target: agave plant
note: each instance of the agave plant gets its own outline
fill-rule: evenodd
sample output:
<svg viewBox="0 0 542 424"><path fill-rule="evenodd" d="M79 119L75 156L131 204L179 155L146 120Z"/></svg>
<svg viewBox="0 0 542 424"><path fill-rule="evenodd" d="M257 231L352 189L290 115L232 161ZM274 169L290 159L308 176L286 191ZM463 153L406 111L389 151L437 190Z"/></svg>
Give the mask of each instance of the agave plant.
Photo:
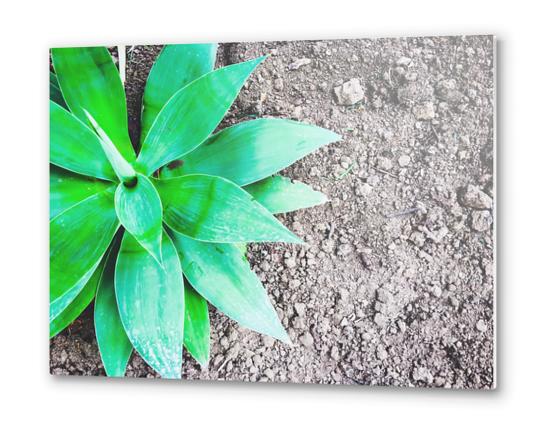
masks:
<svg viewBox="0 0 542 424"><path fill-rule="evenodd" d="M52 338L69 325L94 300L95 332L103 365L108 376L123 376L133 349L164 378L181 378L183 345L203 367L209 362L210 334L208 302L243 326L288 343L289 339L263 287L244 256L246 242L274 242L303 243L272 215L325 203L325 196L305 185L274 174L321 146L339 139L332 131L292 121L279 119L253 119L213 133L252 72L266 57L214 69L217 46L210 44L164 46L149 75L144 93L141 120L141 142L131 143L128 131L125 93L116 65L106 47L51 49L53 71L50 75L50 332Z"/></svg>

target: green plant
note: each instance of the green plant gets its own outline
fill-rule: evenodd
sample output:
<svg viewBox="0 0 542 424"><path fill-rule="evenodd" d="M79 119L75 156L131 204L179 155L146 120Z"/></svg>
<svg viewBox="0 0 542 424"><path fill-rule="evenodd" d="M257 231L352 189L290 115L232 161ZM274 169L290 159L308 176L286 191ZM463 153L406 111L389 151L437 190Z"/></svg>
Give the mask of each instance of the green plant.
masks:
<svg viewBox="0 0 542 424"><path fill-rule="evenodd" d="M210 327L207 301L242 325L285 342L290 342L264 289L245 258L245 242L276 242L303 243L272 215L325 203L326 197L307 186L273 174L325 144L340 138L328 130L288 120L256 118L213 133L252 71L265 57L213 70L217 45L166 45L153 66L145 88L141 120L141 141L133 148L128 132L125 92L109 51L105 47L52 49L51 56L55 73L50 75L50 337L64 329L94 300L95 330L100 353L107 375L123 376L133 348L164 378L181 378L182 344L203 367L209 361Z"/></svg>

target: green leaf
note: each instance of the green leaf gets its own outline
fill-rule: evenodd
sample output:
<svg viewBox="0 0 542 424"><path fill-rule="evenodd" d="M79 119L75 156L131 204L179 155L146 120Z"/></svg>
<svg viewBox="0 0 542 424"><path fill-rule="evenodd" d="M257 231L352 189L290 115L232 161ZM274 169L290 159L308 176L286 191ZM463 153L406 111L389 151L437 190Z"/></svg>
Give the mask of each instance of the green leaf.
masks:
<svg viewBox="0 0 542 424"><path fill-rule="evenodd" d="M109 188L114 187L112 183L76 174L54 165L50 165L50 219L54 218L58 214L91 196Z"/></svg>
<svg viewBox="0 0 542 424"><path fill-rule="evenodd" d="M85 125L76 117L60 106L50 100L50 162L61 167L77 173L113 181L116 181L116 175L103 150L99 139L96 134Z"/></svg>
<svg viewBox="0 0 542 424"><path fill-rule="evenodd" d="M135 183L136 172L130 164L119 152L112 141L88 111L84 110L84 112L91 125L98 135L99 142L101 147L119 180L128 183Z"/></svg>
<svg viewBox="0 0 542 424"><path fill-rule="evenodd" d="M52 48L52 58L53 64L63 96L72 113L83 122L88 123L84 110L89 112L108 135L124 158L131 161L135 159L135 154L128 133L127 113L125 92L118 71L108 50L104 47L83 47L79 48Z"/></svg>
<svg viewBox="0 0 542 424"><path fill-rule="evenodd" d="M202 367L206 367L209 361L210 351L210 325L207 301L200 295L187 283L185 283L185 308L184 331L184 346Z"/></svg>
<svg viewBox="0 0 542 424"><path fill-rule="evenodd" d="M111 377L123 377L132 352L132 346L125 331L120 318L115 292L114 280L115 274L115 268L118 251L118 244L117 247L112 249L109 254L106 263L105 269L101 277L96 295L94 310L94 317L95 331L101 359L107 375Z"/></svg>
<svg viewBox="0 0 542 424"><path fill-rule="evenodd" d="M157 116L144 141L137 161L140 172L149 175L162 166L178 158L194 149L208 137L220 122L231 105L248 77L255 68L265 57L229 66L208 73L187 85L175 93L168 101Z"/></svg>
<svg viewBox="0 0 542 424"><path fill-rule="evenodd" d="M54 101L56 103L66 109L68 109L61 92L56 75L54 73L50 72L50 100Z"/></svg>
<svg viewBox="0 0 542 424"><path fill-rule="evenodd" d="M161 171L161 176L165 178L176 176L192 174L206 174L224 177L241 186L249 184L270 176L324 145L339 140L340 136L328 130L298 122L280 119L266 118L248 121L223 129L209 138L195 150L182 157L182 166L178 166L173 169L166 167Z"/></svg>
<svg viewBox="0 0 542 424"><path fill-rule="evenodd" d="M50 322L50 336L51 338L55 336L68 326L85 310L94 298L96 293L96 289L100 278L104 268L105 261L103 259L88 281L77 295L65 309Z"/></svg>
<svg viewBox="0 0 542 424"><path fill-rule="evenodd" d="M194 240L177 233L172 233L172 239L181 259L184 274L192 286L206 299L218 309L243 326L286 342L290 343L289 337L282 326L265 290L255 274L251 271L248 263L243 254L236 246L228 244L206 243Z"/></svg>
<svg viewBox="0 0 542 424"><path fill-rule="evenodd" d="M184 286L181 267L177 253L168 235L163 233L162 242L163 268L154 259L129 233L125 232L117 261L115 276L115 289L121 320L132 345L145 361L164 378L181 378L184 317Z"/></svg>
<svg viewBox="0 0 542 424"><path fill-rule="evenodd" d="M217 44L178 44L165 46L156 60L148 76L142 101L141 141L143 141L156 117L162 108L175 92L191 82L214 69L217 48Z"/></svg>
<svg viewBox="0 0 542 424"><path fill-rule="evenodd" d="M113 189L107 189L88 198L67 209L50 221L50 299L51 303L55 302L77 285L91 277L93 270L99 263L119 226L114 206Z"/></svg>
<svg viewBox="0 0 542 424"><path fill-rule="evenodd" d="M245 191L229 181L219 177L204 175L191 175L182 177L160 180L152 179L162 199L164 214L164 220L172 229L195 239L204 241L228 243L265 241L299 243L304 243L279 222L273 215L257 202Z"/></svg>
<svg viewBox="0 0 542 424"><path fill-rule="evenodd" d="M249 193L263 206L273 214L289 212L318 205L327 202L327 197L323 194L302 183L292 181L291 179L279 176L273 176L244 187L245 190Z"/></svg>
<svg viewBox="0 0 542 424"><path fill-rule="evenodd" d="M50 322L56 319L74 300L77 297L87 284L89 280L98 268L100 262L97 262L71 287L64 293L60 296L50 302L49 311L49 318Z"/></svg>
<svg viewBox="0 0 542 424"><path fill-rule="evenodd" d="M155 188L149 179L139 173L135 186L130 187L124 184L119 184L115 194L115 208L120 221L127 231L131 233L142 246L160 263L162 262L161 252L162 230L162 206L160 198Z"/></svg>

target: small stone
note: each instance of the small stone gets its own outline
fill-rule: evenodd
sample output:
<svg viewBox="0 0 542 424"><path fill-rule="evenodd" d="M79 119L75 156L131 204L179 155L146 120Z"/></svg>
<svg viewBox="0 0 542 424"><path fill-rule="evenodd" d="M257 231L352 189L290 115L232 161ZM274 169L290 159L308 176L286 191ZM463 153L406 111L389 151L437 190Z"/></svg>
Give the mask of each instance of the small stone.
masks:
<svg viewBox="0 0 542 424"><path fill-rule="evenodd" d="M493 220L492 216L490 212L486 210L482 211L473 211L471 221L471 225L472 229L479 232L483 232L488 230L492 227Z"/></svg>
<svg viewBox="0 0 542 424"><path fill-rule="evenodd" d="M274 84L273 84L275 89L279 91L282 91L284 88L284 83L282 78L278 78L274 80Z"/></svg>
<svg viewBox="0 0 542 424"><path fill-rule="evenodd" d="M263 337L262 335L263 341L264 346L269 348L273 346L275 342L275 339L269 336L264 335Z"/></svg>
<svg viewBox="0 0 542 424"><path fill-rule="evenodd" d="M442 295L442 290L439 286L435 285L432 289L432 294L436 297L438 298L439 297Z"/></svg>
<svg viewBox="0 0 542 424"><path fill-rule="evenodd" d="M386 290L381 288L377 290L377 294L376 296L378 301L385 304L390 302L392 298L391 294Z"/></svg>
<svg viewBox="0 0 542 424"><path fill-rule="evenodd" d="M436 95L441 99L449 103L457 103L461 101L463 96L459 90L457 90L457 85L455 79L450 79L446 80L443 80L438 83L436 87Z"/></svg>
<svg viewBox="0 0 542 424"><path fill-rule="evenodd" d="M363 99L365 93L363 88L359 79L355 78L348 81L340 86L334 88L334 92L336 101L339 105L347 105L345 106L353 105L357 103Z"/></svg>
<svg viewBox="0 0 542 424"><path fill-rule="evenodd" d="M432 374L427 368L423 367L418 367L420 368L415 368L413 371L412 376L415 381L423 382L427 384L432 384L434 379Z"/></svg>
<svg viewBox="0 0 542 424"><path fill-rule="evenodd" d="M477 322L476 327L476 329L482 333L487 331L488 327L487 323L483 320L481 319Z"/></svg>
<svg viewBox="0 0 542 424"><path fill-rule="evenodd" d="M433 103L431 102L424 102L424 103L414 106L412 111L414 115L417 120L430 120L434 118L435 116L435 108Z"/></svg>
<svg viewBox="0 0 542 424"><path fill-rule="evenodd" d="M303 317L305 316L306 309L306 305L302 303L295 303L294 305L294 309L298 316Z"/></svg>
<svg viewBox="0 0 542 424"><path fill-rule="evenodd" d="M266 272L270 271L271 267L270 263L269 262L264 260L264 261L261 262L259 266L262 271Z"/></svg>
<svg viewBox="0 0 542 424"><path fill-rule="evenodd" d="M324 239L321 244L321 250L327 253L332 253L334 249L335 245L334 241L330 239Z"/></svg>
<svg viewBox="0 0 542 424"><path fill-rule="evenodd" d="M313 346L314 344L314 340L312 336L309 332L305 332L299 339L302 344L306 347L309 348Z"/></svg>
<svg viewBox="0 0 542 424"><path fill-rule="evenodd" d="M297 120L299 120L302 118L303 112L302 107L300 106L296 106L293 111L292 113L292 117Z"/></svg>
<svg viewBox="0 0 542 424"><path fill-rule="evenodd" d="M410 163L410 156L406 155L402 155L398 158L398 162L401 167L405 167L409 165Z"/></svg>
<svg viewBox="0 0 542 424"><path fill-rule="evenodd" d="M284 262L287 268L291 269L295 267L296 265L296 261L294 257L288 257L290 258L286 258Z"/></svg>
<svg viewBox="0 0 542 424"><path fill-rule="evenodd" d="M382 313L378 312L379 313L376 313L373 319L374 319L374 321L378 326L383 327L387 324L387 320L385 316Z"/></svg>
<svg viewBox="0 0 542 424"><path fill-rule="evenodd" d="M480 189L480 188L470 184L467 187L462 189L460 195L460 200L463 205L475 209L490 209L493 203L492 198Z"/></svg>
<svg viewBox="0 0 542 424"><path fill-rule="evenodd" d="M406 67L410 65L411 61L411 59L407 57L401 57L396 61L396 65Z"/></svg>
<svg viewBox="0 0 542 424"><path fill-rule="evenodd" d="M270 380L274 380L275 375L274 371L268 368L264 371L264 375Z"/></svg>
<svg viewBox="0 0 542 424"><path fill-rule="evenodd" d="M336 345L331 348L331 351L330 355L333 360L338 361L340 360L340 355L339 350Z"/></svg>
<svg viewBox="0 0 542 424"><path fill-rule="evenodd" d="M409 240L417 246L422 248L425 242L425 236L422 232L418 231L414 231L409 235Z"/></svg>
<svg viewBox="0 0 542 424"><path fill-rule="evenodd" d="M371 193L372 189L372 188L369 184L365 183L363 183L355 186L355 194L358 196L367 196Z"/></svg>
<svg viewBox="0 0 542 424"><path fill-rule="evenodd" d="M254 355L252 358L252 362L254 365L255 366L259 368L260 367L263 365L263 360L261 356L259 355Z"/></svg>
<svg viewBox="0 0 542 424"><path fill-rule="evenodd" d="M376 352L378 359L383 360L387 359L388 357L388 353L383 345L379 345Z"/></svg>
<svg viewBox="0 0 542 424"><path fill-rule="evenodd" d="M352 252L352 246L349 244L345 243L340 245L339 246L337 253L340 256L345 256Z"/></svg>
<svg viewBox="0 0 542 424"><path fill-rule="evenodd" d="M378 167L383 170L388 171L392 169L393 168L393 164L391 160L389 158L385 157L379 157L377 161Z"/></svg>
<svg viewBox="0 0 542 424"><path fill-rule="evenodd" d="M311 63L311 59L307 58L301 58L291 63L288 68L290 69L288 70L296 70Z"/></svg>

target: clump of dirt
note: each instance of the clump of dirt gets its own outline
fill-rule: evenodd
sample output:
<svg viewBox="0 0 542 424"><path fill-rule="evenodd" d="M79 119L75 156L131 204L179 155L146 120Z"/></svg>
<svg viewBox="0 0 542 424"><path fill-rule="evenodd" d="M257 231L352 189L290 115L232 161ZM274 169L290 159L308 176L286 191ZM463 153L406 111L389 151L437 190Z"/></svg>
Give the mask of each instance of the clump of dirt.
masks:
<svg viewBox="0 0 542 424"><path fill-rule="evenodd" d="M220 45L218 64L223 65L270 54L249 81L222 125L262 116L291 118L328 128L342 135L343 141L324 147L281 173L324 192L332 200L325 205L278 217L308 243L309 247L272 244L251 245L248 257L264 284L294 344L289 346L242 328L213 309L211 365L203 371L187 354L183 372L188 379L469 388L492 388L494 384L494 329L493 144L495 76L494 37L486 36L344 40L243 43ZM51 341L51 373L103 375L93 331L91 307L73 325ZM128 50L127 90L132 138L136 139L142 93L146 77L160 48L156 46L134 46ZM152 377L157 376L136 354L129 365L127 376Z"/></svg>

